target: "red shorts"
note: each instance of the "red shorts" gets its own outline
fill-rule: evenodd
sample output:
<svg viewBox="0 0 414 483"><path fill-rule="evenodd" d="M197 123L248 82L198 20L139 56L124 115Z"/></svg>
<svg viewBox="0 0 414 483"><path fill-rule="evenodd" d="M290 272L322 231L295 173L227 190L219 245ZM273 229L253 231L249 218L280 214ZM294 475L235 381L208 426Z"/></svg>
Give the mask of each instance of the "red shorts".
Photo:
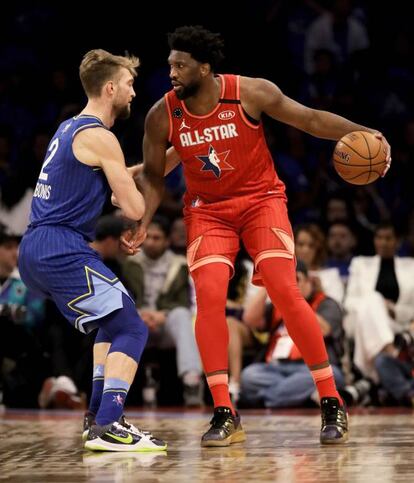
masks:
<svg viewBox="0 0 414 483"><path fill-rule="evenodd" d="M188 242L187 257L190 272L206 264L217 262L221 262L230 266L233 274L234 270L234 262L239 249L241 238L246 249L254 262L255 270L253 282L258 285L262 285L257 269L260 261L267 258L280 257L294 259L294 245L292 229L288 218L286 199L267 194L261 194L213 203L206 204L200 203L193 207L186 207L184 211Z"/></svg>

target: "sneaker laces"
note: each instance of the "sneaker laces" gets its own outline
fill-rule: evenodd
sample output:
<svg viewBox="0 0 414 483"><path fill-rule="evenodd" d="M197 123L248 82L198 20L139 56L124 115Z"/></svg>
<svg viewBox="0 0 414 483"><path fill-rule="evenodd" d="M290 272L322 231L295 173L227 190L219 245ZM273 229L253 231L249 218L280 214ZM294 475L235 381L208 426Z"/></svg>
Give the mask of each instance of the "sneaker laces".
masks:
<svg viewBox="0 0 414 483"><path fill-rule="evenodd" d="M322 426L337 425L342 427L346 427L346 421L345 410L337 403L331 403L330 405L326 405L323 409L322 414Z"/></svg>
<svg viewBox="0 0 414 483"><path fill-rule="evenodd" d="M120 423L115 421L116 422L113 422L112 426L114 426L117 430L125 432L128 429Z"/></svg>
<svg viewBox="0 0 414 483"><path fill-rule="evenodd" d="M120 424L126 429L130 432L141 436L143 435L149 437L153 437L150 431L144 430L135 426L126 419L125 416L121 416L119 425Z"/></svg>
<svg viewBox="0 0 414 483"><path fill-rule="evenodd" d="M222 411L218 412L215 412L210 422L212 429L224 429L228 430L228 424L232 422L233 422L232 414L227 412L223 412Z"/></svg>

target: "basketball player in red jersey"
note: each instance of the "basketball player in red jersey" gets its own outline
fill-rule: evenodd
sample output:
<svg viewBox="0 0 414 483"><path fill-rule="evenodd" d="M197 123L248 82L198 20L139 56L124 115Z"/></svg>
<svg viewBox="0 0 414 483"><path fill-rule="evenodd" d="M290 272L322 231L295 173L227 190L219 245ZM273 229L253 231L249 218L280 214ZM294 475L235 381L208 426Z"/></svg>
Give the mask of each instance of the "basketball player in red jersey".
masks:
<svg viewBox="0 0 414 483"><path fill-rule="evenodd" d="M201 446L225 446L246 439L238 415L233 408L228 391L228 331L225 318L225 306L228 283L241 239L255 264L255 282L265 286L272 301L281 313L291 336L310 369L321 399L322 424L320 436L321 443L343 443L348 437L347 415L336 387L320 328L314 313L299 292L296 281L293 236L287 213L284 183L278 178L264 137L261 117L263 113L320 138L337 140L351 131L361 130L377 132L331 113L310 109L285 96L276 85L266 80L230 75L214 75L217 64L222 58L222 41L219 36L200 27L186 26L169 35L170 54L168 58L173 89L152 107L145 120L143 188L147 210L141 226L142 236L162 198L164 187L164 172L170 169L166 164L166 149L171 143L182 162L186 184L184 216L188 232L188 263L195 284L197 303L196 337L208 384L214 400L214 414L210 428L202 437ZM389 145L381 134L377 133L387 146L387 170L391 162Z"/></svg>

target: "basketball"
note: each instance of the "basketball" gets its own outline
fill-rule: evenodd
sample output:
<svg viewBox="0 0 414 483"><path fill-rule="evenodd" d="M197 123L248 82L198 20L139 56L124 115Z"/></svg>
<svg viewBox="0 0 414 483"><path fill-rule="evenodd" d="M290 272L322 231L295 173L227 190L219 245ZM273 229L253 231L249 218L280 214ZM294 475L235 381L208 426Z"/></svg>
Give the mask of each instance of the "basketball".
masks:
<svg viewBox="0 0 414 483"><path fill-rule="evenodd" d="M336 144L333 156L333 162L336 170L340 177L349 183L357 185L365 185L374 182L382 173L386 165L386 157L387 149L383 142L373 134L365 131L354 131L342 137Z"/></svg>

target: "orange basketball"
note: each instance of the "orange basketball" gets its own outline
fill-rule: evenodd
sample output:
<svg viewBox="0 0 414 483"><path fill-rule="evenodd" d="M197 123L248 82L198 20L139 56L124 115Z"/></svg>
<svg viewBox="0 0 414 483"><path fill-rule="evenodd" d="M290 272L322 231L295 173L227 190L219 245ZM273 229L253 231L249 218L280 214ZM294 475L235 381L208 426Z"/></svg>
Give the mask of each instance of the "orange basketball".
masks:
<svg viewBox="0 0 414 483"><path fill-rule="evenodd" d="M336 144L333 156L334 167L339 175L346 181L352 184L359 185L365 185L373 182L381 175L386 165L386 148L383 142L370 133L365 131L354 131L341 138Z"/></svg>

